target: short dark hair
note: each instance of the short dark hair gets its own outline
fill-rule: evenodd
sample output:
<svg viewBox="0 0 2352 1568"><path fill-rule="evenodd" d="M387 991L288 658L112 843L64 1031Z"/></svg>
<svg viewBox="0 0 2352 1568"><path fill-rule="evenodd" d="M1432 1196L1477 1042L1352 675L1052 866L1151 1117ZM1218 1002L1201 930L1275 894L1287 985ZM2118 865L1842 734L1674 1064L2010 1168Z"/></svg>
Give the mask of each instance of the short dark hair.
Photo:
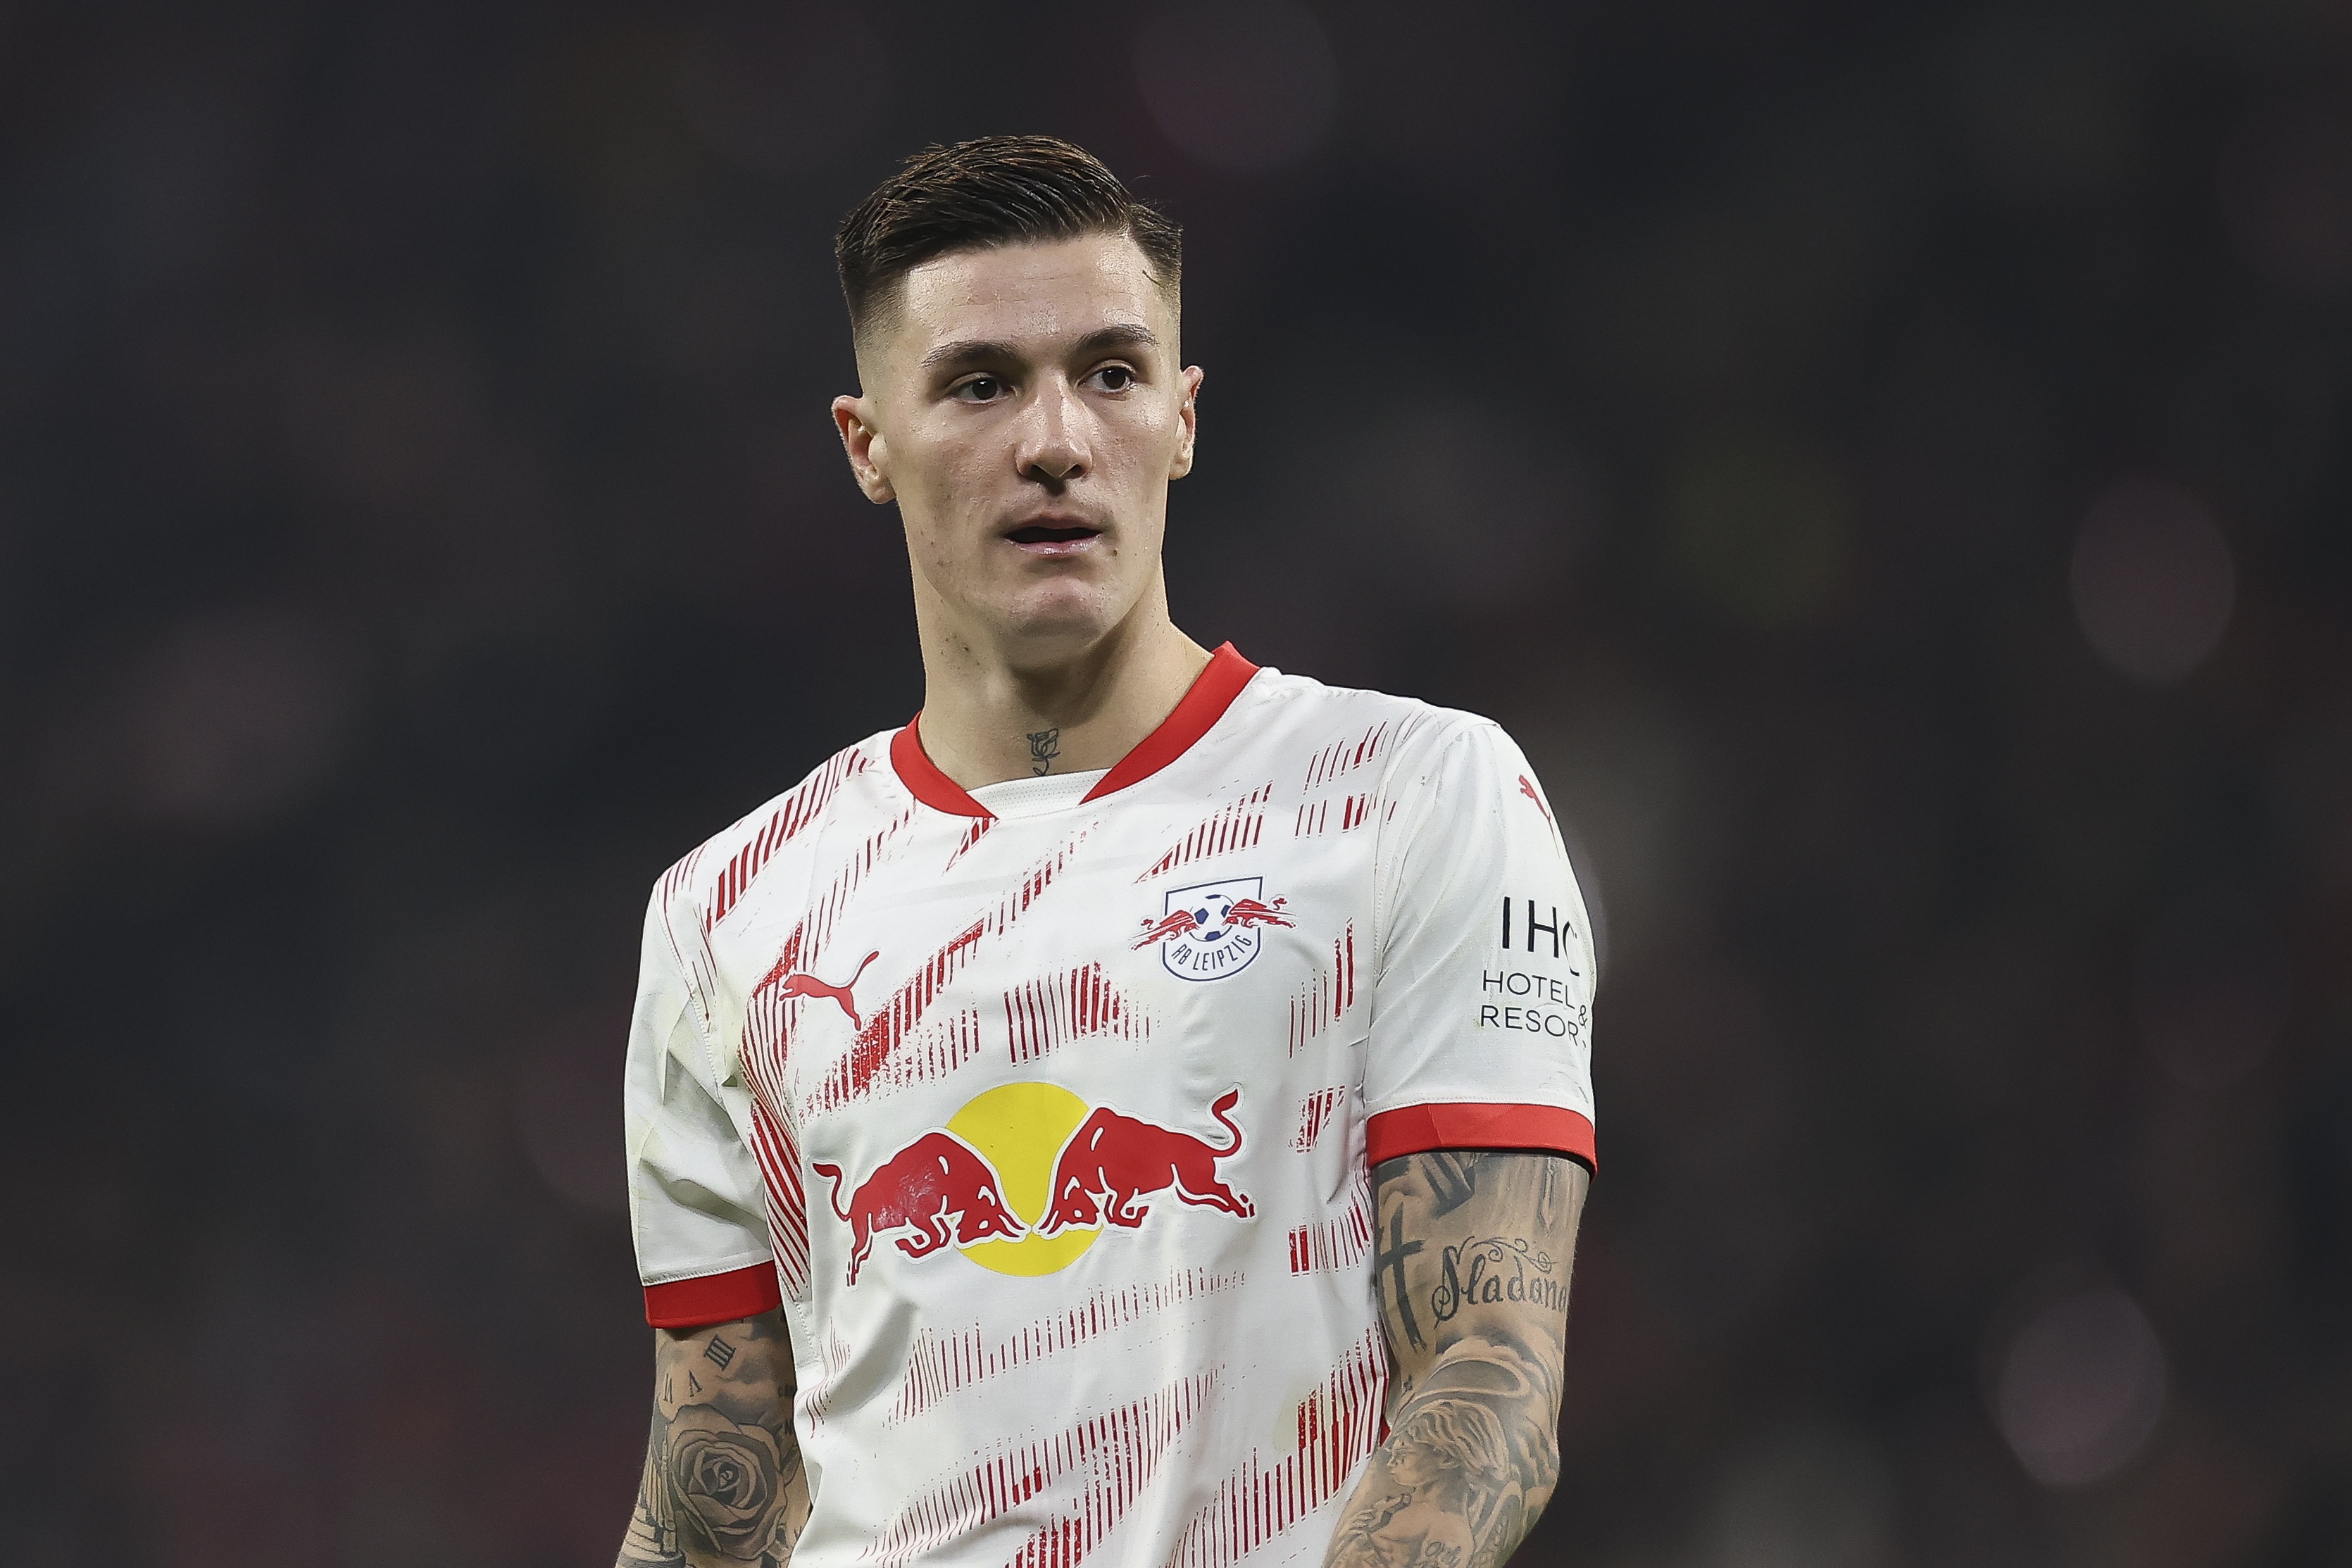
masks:
<svg viewBox="0 0 2352 1568"><path fill-rule="evenodd" d="M1096 233L1125 234L1141 249L1154 280L1173 296L1181 280L1181 230L1176 223L1134 197L1100 161L1076 144L1050 137L1002 135L930 146L915 154L848 214L835 237L836 264L854 332L860 335L889 306L888 290L910 269L949 252L1014 243L1066 239Z"/></svg>

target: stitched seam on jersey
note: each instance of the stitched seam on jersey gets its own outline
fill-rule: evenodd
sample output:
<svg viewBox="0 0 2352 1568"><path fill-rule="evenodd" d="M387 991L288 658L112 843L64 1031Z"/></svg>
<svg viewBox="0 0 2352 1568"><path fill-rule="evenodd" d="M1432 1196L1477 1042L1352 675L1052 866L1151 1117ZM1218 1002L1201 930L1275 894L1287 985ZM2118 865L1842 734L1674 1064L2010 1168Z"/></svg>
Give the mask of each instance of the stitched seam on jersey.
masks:
<svg viewBox="0 0 2352 1568"><path fill-rule="evenodd" d="M710 953L714 976L716 971L716 954L709 947L701 917L700 901L694 896L690 884L681 890L676 905L664 910L666 935L688 1003L679 1010L700 1046L714 1100L723 1081L719 1072L709 1028L712 998L704 990L679 946L676 915L682 911L707 953Z"/></svg>
<svg viewBox="0 0 2352 1568"><path fill-rule="evenodd" d="M773 1252L739 1255L738 1260L688 1273L667 1271L651 1276L641 1276L641 1283L647 1287L683 1282L689 1281L715 1277L765 1264L773 1265Z"/></svg>
<svg viewBox="0 0 2352 1568"><path fill-rule="evenodd" d="M1384 817L1377 826L1373 871L1372 1005L1366 1027L1377 1017L1379 984L1386 976L1388 939L1391 924L1388 879L1381 873L1393 822ZM1431 791L1424 791L1421 808L1408 827L1417 827L1427 821L1433 808L1427 802L1444 758L1455 745L1461 744L1482 723L1494 723L1474 715L1460 715L1454 734L1437 742L1426 769L1433 781ZM1392 786L1396 770L1412 750L1405 735L1400 734L1396 752L1380 779L1381 798L1394 800Z"/></svg>
<svg viewBox="0 0 2352 1568"><path fill-rule="evenodd" d="M821 852L835 823L831 800L820 820L811 825L807 859L807 870L797 903L796 921L805 922L809 916L823 868L832 863ZM794 1151L806 1149L790 1082L792 1065L789 1054L783 1054L778 1063L776 1091L779 1103L771 1108L783 1125ZM812 1216L803 1214L803 1224L810 1224ZM809 961L814 962L814 952L810 953ZM803 1183L804 1200L808 1186ZM895 768L890 773L895 781Z"/></svg>

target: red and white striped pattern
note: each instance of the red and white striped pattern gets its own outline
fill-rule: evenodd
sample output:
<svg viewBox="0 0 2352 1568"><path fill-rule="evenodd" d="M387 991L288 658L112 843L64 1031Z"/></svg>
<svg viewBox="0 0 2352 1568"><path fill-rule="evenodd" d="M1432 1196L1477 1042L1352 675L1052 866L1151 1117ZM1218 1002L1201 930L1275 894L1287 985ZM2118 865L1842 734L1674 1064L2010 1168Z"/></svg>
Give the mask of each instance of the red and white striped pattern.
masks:
<svg viewBox="0 0 2352 1568"><path fill-rule="evenodd" d="M1257 1449L1220 1484L1212 1501L1192 1520L1171 1555L1166 1568L1225 1568L1332 1500L1378 1440L1387 1370L1377 1328L1367 1333L1316 1394L1299 1404L1297 1414L1297 1448L1269 1465Z"/></svg>
<svg viewBox="0 0 2352 1568"><path fill-rule="evenodd" d="M943 870L951 869L965 853L971 850L999 820L993 816L971 819L956 846L950 855Z"/></svg>
<svg viewBox="0 0 2352 1568"><path fill-rule="evenodd" d="M1297 807L1294 823L1294 838L1315 837L1329 831L1349 831L1370 822L1378 810L1377 798L1370 791L1307 801Z"/></svg>
<svg viewBox="0 0 2352 1568"><path fill-rule="evenodd" d="M1374 1228L1370 1190L1360 1172L1350 1186L1349 1208L1340 1215L1311 1225L1294 1227L1289 1234L1289 1265L1292 1274L1352 1270L1360 1266L1373 1239Z"/></svg>
<svg viewBox="0 0 2352 1568"><path fill-rule="evenodd" d="M1219 809L1171 848L1135 880L1140 883L1193 861L1257 845L1263 833L1265 807L1274 785L1270 781L1255 791Z"/></svg>
<svg viewBox="0 0 2352 1568"><path fill-rule="evenodd" d="M818 962L836 918L860 883L887 857L887 853L915 819L911 808L869 836L840 868L785 939L772 966L753 988L747 1000L739 1053L749 1081L773 1103L780 1103L791 1021L797 1017L803 999L779 994L784 978L808 962Z"/></svg>
<svg viewBox="0 0 2352 1568"><path fill-rule="evenodd" d="M1073 1040L1103 1033L1131 1041L1150 1037L1150 1020L1134 1000L1110 983L1099 962L1026 983L1003 994L1011 1060L1017 1064L1037 1059Z"/></svg>
<svg viewBox="0 0 2352 1568"><path fill-rule="evenodd" d="M1008 931L1046 891L1088 833L1083 831L1035 864L1000 899L997 906L949 941L917 968L883 1006L869 1015L852 1047L806 1095L801 1114L812 1118L878 1087L887 1089L921 1082L970 1058L957 1053L964 1038L961 1019L941 1032L919 1035L917 1030L935 999L971 961L978 943ZM911 1047L910 1059L884 1072L903 1048Z"/></svg>
<svg viewBox="0 0 2352 1568"><path fill-rule="evenodd" d="M902 1042L877 1069L865 1089L867 1095L878 1095L945 1076L977 1057L984 1041L982 1016L976 1009L967 1008L928 1019Z"/></svg>
<svg viewBox="0 0 2352 1568"><path fill-rule="evenodd" d="M1293 1142L1293 1149L1302 1153L1309 1151L1316 1145L1331 1117L1345 1097L1345 1086L1332 1086L1321 1090L1305 1099L1300 1104L1297 1128Z"/></svg>
<svg viewBox="0 0 2352 1568"><path fill-rule="evenodd" d="M706 930L723 921L773 852L817 818L844 782L870 767L870 760L856 747L838 753L783 798L768 820L727 863L720 873L705 912Z"/></svg>
<svg viewBox="0 0 2352 1568"><path fill-rule="evenodd" d="M1059 1434L1001 1450L901 1511L866 1547L865 1559L885 1565L908 1563L1043 1494L1064 1476L1082 1466L1088 1481L1070 1510L1033 1534L1011 1562L1037 1568L1072 1568L1108 1533L1151 1477L1160 1458L1206 1401L1221 1373L1214 1370L1171 1384L1157 1393L1076 1424Z"/></svg>
<svg viewBox="0 0 2352 1568"><path fill-rule="evenodd" d="M1390 723L1381 722L1367 729L1360 737L1342 738L1315 753L1307 764L1303 788L1311 789L1372 760L1379 754L1390 733Z"/></svg>
<svg viewBox="0 0 2352 1568"><path fill-rule="evenodd" d="M804 1391L805 1404L812 1427L823 1425L852 1359L852 1348L835 1327L828 1323L818 1345L820 1369L817 1382L814 1388Z"/></svg>
<svg viewBox="0 0 2352 1568"><path fill-rule="evenodd" d="M1037 1321L993 1346L985 1346L979 1328L941 1337L922 1330L910 1350L899 1396L887 1419L894 1424L916 1417L947 1396L989 1378L1075 1347L1187 1301L1231 1288L1242 1281L1239 1271L1214 1273L1189 1268L1155 1285L1095 1290L1080 1305Z"/></svg>
<svg viewBox="0 0 2352 1568"><path fill-rule="evenodd" d="M657 885L657 900L662 926L674 957L688 983L688 995L706 1031L712 1026L713 1017L709 999L717 980L717 961L709 943L707 924L696 930L690 946L680 941L674 903L692 882L707 845L696 849L665 873Z"/></svg>
<svg viewBox="0 0 2352 1568"><path fill-rule="evenodd" d="M1334 939L1333 966L1312 976L1288 1001L1288 1051L1294 1057L1307 1042L1344 1018L1356 998L1356 967L1352 922L1349 923L1342 936Z"/></svg>
<svg viewBox="0 0 2352 1568"><path fill-rule="evenodd" d="M788 1126L772 1113L764 1095L752 1095L751 1145L762 1175L768 1221L781 1282L788 1298L796 1302L807 1300L809 1278L808 1217L798 1148Z"/></svg>

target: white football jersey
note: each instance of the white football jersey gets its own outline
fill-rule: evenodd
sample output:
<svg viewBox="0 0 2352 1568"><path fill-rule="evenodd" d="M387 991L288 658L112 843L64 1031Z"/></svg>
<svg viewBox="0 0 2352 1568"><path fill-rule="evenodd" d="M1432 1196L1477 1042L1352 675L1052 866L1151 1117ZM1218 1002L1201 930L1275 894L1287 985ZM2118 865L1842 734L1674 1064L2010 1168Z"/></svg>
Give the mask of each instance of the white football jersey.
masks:
<svg viewBox="0 0 2352 1568"><path fill-rule="evenodd" d="M1256 668L1226 645L1162 726L1102 777L991 786L992 810L929 762L914 724L855 745L670 870L651 902L625 1088L632 1224L651 1322L682 1328L785 1307L801 1384L793 1414L814 1500L795 1564L1129 1565L1316 1563L1383 1422L1371 1165L1437 1147L1538 1149L1593 1160L1589 1061L1594 962L1584 906L1544 795L1513 741L1485 718Z"/></svg>

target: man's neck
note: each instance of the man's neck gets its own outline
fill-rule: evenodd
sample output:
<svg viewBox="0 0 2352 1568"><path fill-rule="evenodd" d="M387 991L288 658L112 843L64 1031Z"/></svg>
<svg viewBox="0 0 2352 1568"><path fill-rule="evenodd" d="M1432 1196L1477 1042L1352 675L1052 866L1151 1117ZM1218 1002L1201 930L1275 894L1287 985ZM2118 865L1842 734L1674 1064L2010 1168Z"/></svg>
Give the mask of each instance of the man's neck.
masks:
<svg viewBox="0 0 2352 1568"><path fill-rule="evenodd" d="M1107 637L1064 658L1031 663L950 627L923 627L926 694L919 732L931 763L967 789L1016 779L1111 768L1165 719L1203 669L1210 654L1168 620L1163 602L1145 604Z"/></svg>

